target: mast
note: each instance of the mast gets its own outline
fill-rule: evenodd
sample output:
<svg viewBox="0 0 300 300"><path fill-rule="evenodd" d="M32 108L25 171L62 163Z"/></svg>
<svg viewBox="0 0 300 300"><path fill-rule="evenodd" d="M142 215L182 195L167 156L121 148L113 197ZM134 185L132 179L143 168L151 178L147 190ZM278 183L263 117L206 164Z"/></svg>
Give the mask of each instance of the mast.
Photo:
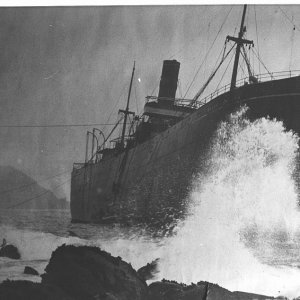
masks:
<svg viewBox="0 0 300 300"><path fill-rule="evenodd" d="M125 130L126 130L127 116L130 114L134 114L134 113L129 111L129 104L131 91L134 74L135 68L135 60L134 63L132 73L129 89L127 101L127 105L125 110L119 110L119 112L123 112L124 114L124 119L122 131L121 142L121 148L124 148Z"/></svg>
<svg viewBox="0 0 300 300"><path fill-rule="evenodd" d="M244 24L247 5L244 5L242 18L238 38L235 37L227 36L227 40L230 40L236 42L237 45L236 50L235 59L234 63L230 90L233 90L236 86L237 71L238 67L240 52L241 52L241 48L243 45L244 44L249 44L253 45L253 41L248 40L244 39L243 38L244 33L246 29L245 30Z"/></svg>

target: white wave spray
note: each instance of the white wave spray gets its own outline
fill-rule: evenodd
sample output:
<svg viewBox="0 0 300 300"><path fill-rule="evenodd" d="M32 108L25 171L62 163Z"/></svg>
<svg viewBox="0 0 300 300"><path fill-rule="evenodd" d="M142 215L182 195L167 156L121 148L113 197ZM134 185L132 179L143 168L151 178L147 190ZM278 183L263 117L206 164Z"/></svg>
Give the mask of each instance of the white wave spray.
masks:
<svg viewBox="0 0 300 300"><path fill-rule="evenodd" d="M256 247L263 243L265 238L283 232L288 240L296 239L300 223L300 214L297 208L297 194L292 176L294 169L298 147L298 137L291 132L286 132L281 122L264 118L251 122L244 117L247 108L243 108L230 117L230 121L221 124L213 141L206 175L200 174L196 182L191 198L190 215L180 226L176 235L166 243L165 255L161 259L160 269L162 277L188 283L206 280L217 283L231 290L239 290L276 295L283 294L290 296L300 295L300 290L298 281L300 270L284 267L275 268L262 263L255 257L253 252L245 246L245 242L251 243L255 239Z"/></svg>

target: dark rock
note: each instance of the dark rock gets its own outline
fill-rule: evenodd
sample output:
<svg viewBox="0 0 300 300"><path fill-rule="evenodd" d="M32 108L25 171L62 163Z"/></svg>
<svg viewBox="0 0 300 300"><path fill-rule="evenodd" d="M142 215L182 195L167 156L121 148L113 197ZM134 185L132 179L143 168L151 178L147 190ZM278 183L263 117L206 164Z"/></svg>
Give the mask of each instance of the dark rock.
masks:
<svg viewBox="0 0 300 300"><path fill-rule="evenodd" d="M140 268L137 272L141 278L143 278L145 281L154 278L155 274L158 272L157 267L159 260L160 259L157 259Z"/></svg>
<svg viewBox="0 0 300 300"><path fill-rule="evenodd" d="M21 257L21 256L17 248L13 245L9 245L11 244L7 245L6 245L0 248L0 257L7 257L13 259L20 259Z"/></svg>
<svg viewBox="0 0 300 300"><path fill-rule="evenodd" d="M54 251L42 277L42 283L35 283L27 281L6 281L0 284L0 299L11 300L35 300L39 299L52 300L163 300L251 300L255 299L259 300L276 299L272 297L242 292L232 292L215 284L204 282L199 282L196 284L187 285L165 280L153 283L147 286L143 278L152 275L156 270L158 260L146 265L139 270L139 274L129 264L125 262L119 257L113 257L110 254L95 247L81 246L76 247L63 245ZM39 275L36 271L29 267L25 267L24 272L36 272L35 275Z"/></svg>
<svg viewBox="0 0 300 300"><path fill-rule="evenodd" d="M33 268L29 266L25 266L24 270L24 274L33 275L35 275L39 276L39 273Z"/></svg>
<svg viewBox="0 0 300 300"><path fill-rule="evenodd" d="M11 300L75 300L67 295L61 290L57 287L28 281L11 281L7 280L0 284L0 299Z"/></svg>
<svg viewBox="0 0 300 300"><path fill-rule="evenodd" d="M256 294L252 293L242 292L238 291L232 292L224 288L223 288L216 284L209 283L208 287L208 291L209 299L214 299L235 300L254 300L252 299L261 300L268 300L275 299L274 297L263 295Z"/></svg>
<svg viewBox="0 0 300 300"><path fill-rule="evenodd" d="M159 282L155 282L149 285L149 300L171 300L175 299L186 300L206 299L206 288L207 288L206 284L196 284L198 285L193 284L188 286L183 284L180 284L174 281L163 280Z"/></svg>
<svg viewBox="0 0 300 300"><path fill-rule="evenodd" d="M129 264L125 262L119 257L113 257L110 254L95 247L79 246L80 247L62 245L53 252L49 263L45 269L46 273L42 275L42 283L47 284L56 285L66 293L75 299L107 299L130 300L147 299L148 292L146 283L142 280L134 269Z"/></svg>
<svg viewBox="0 0 300 300"><path fill-rule="evenodd" d="M276 298L272 297L263 295L261 295L250 293L242 292L238 291L231 293L233 294L237 297L233 299L251 300L255 299L256 300L265 300L270 299L268 300L275 299L279 299L277 296ZM284 298L286 297L282 298L288 300L288 298Z"/></svg>
<svg viewBox="0 0 300 300"><path fill-rule="evenodd" d="M151 283L149 289L149 296L148 300L171 300L175 299L186 300L221 300L251 300L255 299L260 300L274 299L273 297L241 292L232 292L219 286L218 285L206 282L199 282L196 284L186 285L178 283L174 281L161 280L163 281Z"/></svg>
<svg viewBox="0 0 300 300"><path fill-rule="evenodd" d="M78 237L78 236L74 231L70 230L68 232L70 237Z"/></svg>

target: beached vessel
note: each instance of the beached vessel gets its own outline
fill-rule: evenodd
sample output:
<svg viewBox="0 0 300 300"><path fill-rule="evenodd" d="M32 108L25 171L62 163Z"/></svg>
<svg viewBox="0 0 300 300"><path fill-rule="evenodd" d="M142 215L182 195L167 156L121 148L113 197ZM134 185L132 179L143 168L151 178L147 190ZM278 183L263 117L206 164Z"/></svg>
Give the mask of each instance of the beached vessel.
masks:
<svg viewBox="0 0 300 300"><path fill-rule="evenodd" d="M156 223L167 223L184 215L193 177L201 170L203 156L208 148L209 142L219 123L244 104L248 107L247 117L251 120L266 116L283 121L286 128L300 133L300 72L292 71L254 75L247 57L245 47L253 47L253 42L244 38L245 29L244 24L247 5L244 8L238 37L227 36L226 40L234 45L227 51L225 46L221 60L206 82L193 99L176 98L176 92L180 63L175 60L164 60L158 96L147 96L143 115L139 117L129 110L129 103L134 70L133 66L126 110L119 110L123 115L122 123L118 123L112 131L120 124L123 132L120 137L112 141L113 147L105 147L111 136L105 137L102 145L95 145L97 129L87 133L87 142L86 159L84 163L75 163L72 173L71 190L71 209L72 221L93 222L143 221ZM200 100L203 92L229 54L234 49L235 53L231 83ZM246 79L237 81L237 72L241 55L245 60L249 75ZM92 136L92 148L90 153L88 137Z"/></svg>

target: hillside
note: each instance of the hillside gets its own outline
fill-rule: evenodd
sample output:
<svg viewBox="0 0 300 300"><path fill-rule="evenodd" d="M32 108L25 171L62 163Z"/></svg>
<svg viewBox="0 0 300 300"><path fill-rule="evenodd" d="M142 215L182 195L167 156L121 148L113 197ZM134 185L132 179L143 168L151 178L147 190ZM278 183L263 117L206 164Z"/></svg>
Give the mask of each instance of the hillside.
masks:
<svg viewBox="0 0 300 300"><path fill-rule="evenodd" d="M42 187L33 179L19 170L9 166L0 166L0 208L15 208L38 209L63 209L69 207L69 203L64 199L59 199L50 191Z"/></svg>

